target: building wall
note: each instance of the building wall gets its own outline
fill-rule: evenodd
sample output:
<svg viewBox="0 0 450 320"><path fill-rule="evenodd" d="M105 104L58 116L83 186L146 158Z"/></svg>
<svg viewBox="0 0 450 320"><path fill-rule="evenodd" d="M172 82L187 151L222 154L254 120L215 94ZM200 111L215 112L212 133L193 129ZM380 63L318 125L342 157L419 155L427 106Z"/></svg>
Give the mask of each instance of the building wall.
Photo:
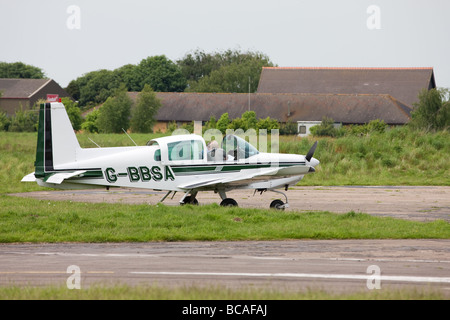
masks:
<svg viewBox="0 0 450 320"><path fill-rule="evenodd" d="M308 136L310 133L310 128L316 125L322 124L321 123L321 121L298 121L297 124L298 128L297 133L298 131L298 136L303 137Z"/></svg>
<svg viewBox="0 0 450 320"><path fill-rule="evenodd" d="M34 93L32 97L30 97L30 103L31 107L35 103L40 99L44 99L44 101L47 97L47 94L58 94L60 98L65 97L69 97L71 98L69 94L58 84L53 80L52 79L49 83L42 88L36 92Z"/></svg>
<svg viewBox="0 0 450 320"><path fill-rule="evenodd" d="M25 109L29 109L30 103L29 99L9 98L0 98L0 112L3 111L9 116L13 116L18 109L19 111L21 106Z"/></svg>
<svg viewBox="0 0 450 320"><path fill-rule="evenodd" d="M153 132L157 132L166 133L168 128L168 122L164 121L157 121L153 128Z"/></svg>
<svg viewBox="0 0 450 320"><path fill-rule="evenodd" d="M20 110L21 105L25 109L32 107L38 100L47 98L47 94L57 94L61 97L67 97L71 98L69 94L58 84L53 80L51 80L44 86L35 92L29 97L22 97L12 98L4 97L0 98L0 110L6 112L10 116L14 115L17 110Z"/></svg>

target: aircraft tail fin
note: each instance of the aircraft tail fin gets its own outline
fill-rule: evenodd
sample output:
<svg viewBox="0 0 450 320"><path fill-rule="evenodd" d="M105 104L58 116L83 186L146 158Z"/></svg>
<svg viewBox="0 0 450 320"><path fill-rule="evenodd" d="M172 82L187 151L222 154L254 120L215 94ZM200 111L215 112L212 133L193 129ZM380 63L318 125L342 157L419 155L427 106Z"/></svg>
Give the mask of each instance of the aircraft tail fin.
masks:
<svg viewBox="0 0 450 320"><path fill-rule="evenodd" d="M63 103L54 102L40 105L39 118L38 135L35 166L35 176L38 178L45 178L47 172L55 172L55 170L62 169L64 164L68 163L72 163L76 161L77 154L81 149Z"/></svg>

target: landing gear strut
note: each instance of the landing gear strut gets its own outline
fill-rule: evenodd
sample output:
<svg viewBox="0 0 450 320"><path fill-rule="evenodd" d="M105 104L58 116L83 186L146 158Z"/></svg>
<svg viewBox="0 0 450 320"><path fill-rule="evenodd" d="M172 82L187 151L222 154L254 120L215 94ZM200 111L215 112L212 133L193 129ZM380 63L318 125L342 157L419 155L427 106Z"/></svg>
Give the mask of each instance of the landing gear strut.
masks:
<svg viewBox="0 0 450 320"><path fill-rule="evenodd" d="M271 202L270 207L271 209L284 210L285 208L289 208L288 198L287 198L286 194L280 191L272 189L256 189L255 192L256 193L257 191L261 193L261 194L266 191L269 191L281 194L285 197L286 202L284 202L280 199L277 199ZM287 187L286 185L286 189L287 191Z"/></svg>
<svg viewBox="0 0 450 320"><path fill-rule="evenodd" d="M180 201L180 205L184 205L189 204L194 205L198 205L198 200L196 199L197 191L191 192L192 191L187 191L189 192L186 192L182 199Z"/></svg>

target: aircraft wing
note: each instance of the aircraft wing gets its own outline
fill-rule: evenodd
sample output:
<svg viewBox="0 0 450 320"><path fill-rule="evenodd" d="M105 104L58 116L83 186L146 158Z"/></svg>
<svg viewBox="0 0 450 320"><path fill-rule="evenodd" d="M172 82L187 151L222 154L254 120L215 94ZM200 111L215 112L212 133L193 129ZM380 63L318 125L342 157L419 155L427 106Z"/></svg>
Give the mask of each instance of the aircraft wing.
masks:
<svg viewBox="0 0 450 320"><path fill-rule="evenodd" d="M278 173L282 169L278 168L268 168L266 169L258 170L258 171L245 174L240 173L225 177L219 178L212 178L203 180L188 184L178 186L179 188L188 190L193 189L209 187L220 184L232 184L238 182L244 184L248 183L253 180L267 176L267 177L272 176Z"/></svg>
<svg viewBox="0 0 450 320"><path fill-rule="evenodd" d="M49 177L45 182L49 183L60 184L65 180L70 178L73 177L78 176L86 172L86 170L77 170L79 171L71 172L66 172L56 173Z"/></svg>

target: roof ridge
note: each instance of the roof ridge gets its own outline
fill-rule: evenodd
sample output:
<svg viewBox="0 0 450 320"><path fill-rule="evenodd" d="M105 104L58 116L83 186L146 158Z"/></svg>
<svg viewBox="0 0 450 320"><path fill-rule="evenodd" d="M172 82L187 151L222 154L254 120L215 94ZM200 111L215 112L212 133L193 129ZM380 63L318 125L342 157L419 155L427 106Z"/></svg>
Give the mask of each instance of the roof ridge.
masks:
<svg viewBox="0 0 450 320"><path fill-rule="evenodd" d="M387 98L391 100L394 105L410 119L412 118L411 113L413 110L414 109L403 102L389 94L388 93Z"/></svg>
<svg viewBox="0 0 450 320"><path fill-rule="evenodd" d="M31 97L44 87L50 82L53 80L49 78L48 78L46 82L44 83L37 89L28 96L29 99ZM43 78L42 80L44 80Z"/></svg>

